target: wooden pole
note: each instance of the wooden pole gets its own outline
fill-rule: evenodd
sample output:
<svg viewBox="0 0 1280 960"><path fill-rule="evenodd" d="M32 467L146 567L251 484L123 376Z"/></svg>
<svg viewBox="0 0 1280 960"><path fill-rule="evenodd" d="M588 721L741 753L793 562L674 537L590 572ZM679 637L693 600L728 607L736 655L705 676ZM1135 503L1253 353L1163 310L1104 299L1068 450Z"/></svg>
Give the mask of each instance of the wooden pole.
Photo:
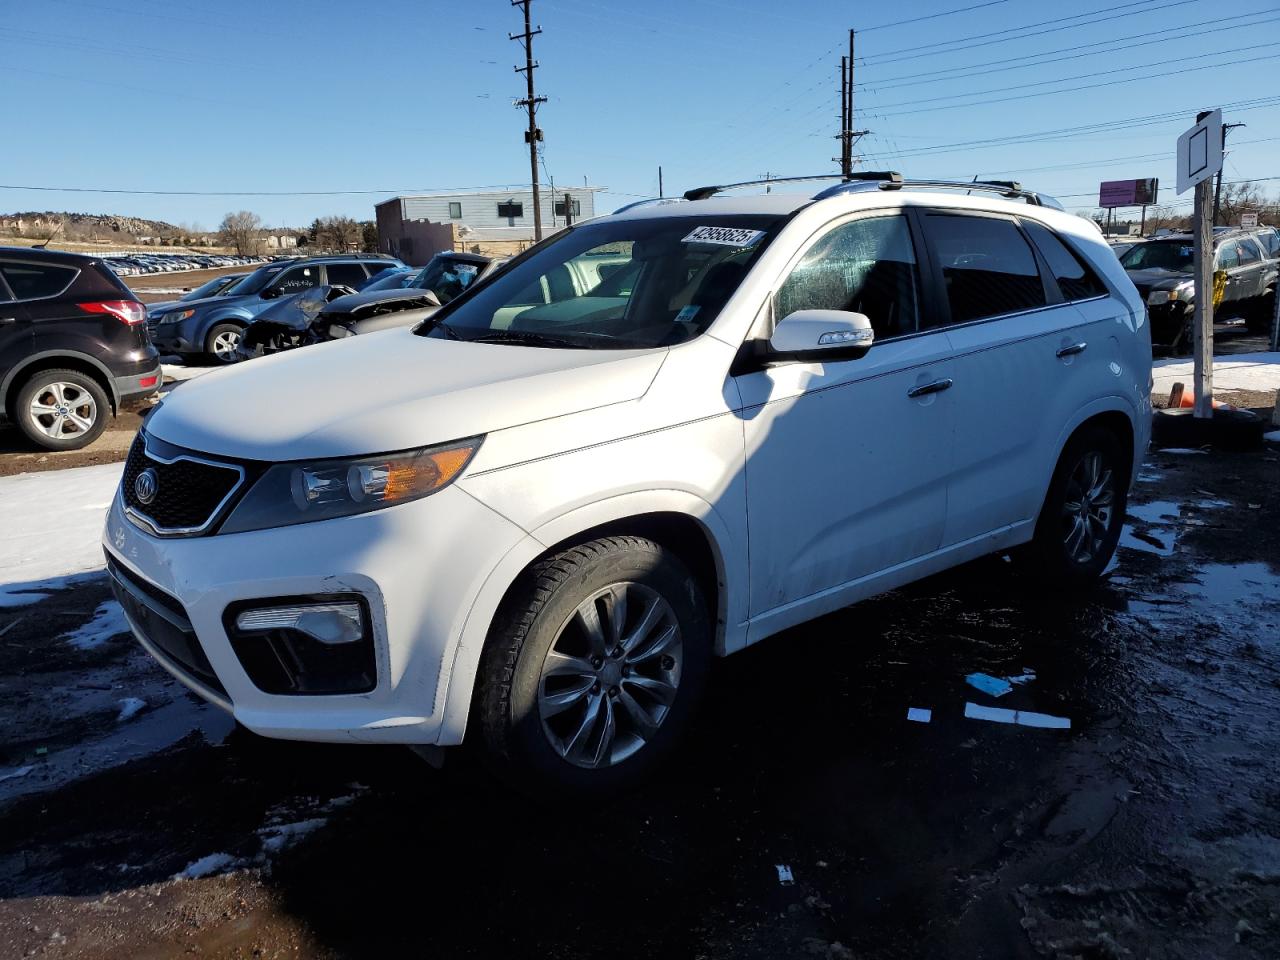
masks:
<svg viewBox="0 0 1280 960"><path fill-rule="evenodd" d="M1212 272L1213 252L1211 213L1213 198L1213 178L1207 178L1195 186L1193 219L1194 237L1194 276L1195 287L1193 341L1193 359L1194 417L1198 419L1211 419L1213 415L1212 401L1213 391L1212 375L1214 292Z"/></svg>

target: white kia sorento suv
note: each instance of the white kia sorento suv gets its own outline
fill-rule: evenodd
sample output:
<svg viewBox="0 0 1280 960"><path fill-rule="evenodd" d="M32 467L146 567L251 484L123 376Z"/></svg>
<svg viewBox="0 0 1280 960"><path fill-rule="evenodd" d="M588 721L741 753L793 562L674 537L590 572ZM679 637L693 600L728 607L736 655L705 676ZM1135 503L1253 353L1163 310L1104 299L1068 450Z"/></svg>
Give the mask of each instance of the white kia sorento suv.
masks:
<svg viewBox="0 0 1280 960"><path fill-rule="evenodd" d="M713 660L806 620L982 555L1010 551L1065 592L1101 575L1117 544L1134 469L1149 439L1151 349L1144 305L1094 225L1015 185L913 183L885 173L806 195L715 196L711 187L683 202L645 203L559 231L418 325L269 357L184 383L148 419L131 452L103 537L113 583L140 643L173 675L262 736L311 740L449 746L476 737L503 774L529 791L614 789L644 774L682 735Z"/></svg>

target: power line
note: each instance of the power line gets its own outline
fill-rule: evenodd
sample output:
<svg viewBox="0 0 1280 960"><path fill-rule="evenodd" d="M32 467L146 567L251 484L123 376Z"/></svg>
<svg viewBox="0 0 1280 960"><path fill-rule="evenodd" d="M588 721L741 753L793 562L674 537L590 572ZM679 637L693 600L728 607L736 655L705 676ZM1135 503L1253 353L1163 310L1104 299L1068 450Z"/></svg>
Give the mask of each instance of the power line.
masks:
<svg viewBox="0 0 1280 960"><path fill-rule="evenodd" d="M1008 0L986 0L988 1L972 5L887 23L857 28L863 32L867 32L922 22L993 6L1008 2Z"/></svg>
<svg viewBox="0 0 1280 960"><path fill-rule="evenodd" d="M1241 20L1274 12L1268 9L1224 18L1216 18L1153 32L1150 31L1027 55L986 62L983 69L971 69L971 65L948 68L898 76L860 86L877 92L890 89L1002 72L1117 52L1122 50L1126 53L1135 48L1253 26L1271 22L1280 17L1267 16L1260 20L1248 23L1229 23L1234 20ZM1096 47L1110 47L1114 44L1115 49L1105 49L1059 57L1045 58L1046 53L1064 53ZM1180 36L1160 36L1185 30L1193 31ZM1216 29L1195 29L1219 23ZM1133 40L1143 41L1136 43L1127 43Z"/></svg>
<svg viewBox="0 0 1280 960"><path fill-rule="evenodd" d="M875 104L877 109L887 109L924 103L934 104L943 100L957 100L968 97L1013 91L1097 77L1103 77L1168 64L1167 60L1160 64L1152 63L1129 66L1053 79L932 97L924 99ZM1276 42L1265 43L1197 54L1181 58L1186 61L1274 47L1280 44ZM1229 66L1265 58L1255 58L1251 60L1236 60L1190 68L1184 68L1127 79L1121 82L1159 77L1221 66ZM1013 98L999 98L1000 102L1009 99L1023 99L1109 85L1108 82L1025 95ZM942 106L935 109L950 109L993 102L989 100ZM923 111L899 111L900 115Z"/></svg>
<svg viewBox="0 0 1280 960"><path fill-rule="evenodd" d="M1161 12L1201 0L1175 0L1169 4L1161 0L1133 0L1129 3L1097 9L1083 13L956 39L902 48L863 61L867 65L878 65L909 60L951 52L961 48L968 49L1049 34L1152 12L1159 8ZM1066 24L1038 31L1011 36L1004 35L1051 24ZM1098 13L1113 13L1110 16L1094 17ZM1086 23L1065 23L1083 19ZM1128 9L1139 6L1146 8L1139 10ZM951 50L937 49L950 46ZM1123 14L1111 12L1126 10ZM896 54L909 54L902 57Z"/></svg>
<svg viewBox="0 0 1280 960"><path fill-rule="evenodd" d="M143 196L257 197L293 197L318 196L432 194L484 190L499 190L524 187L522 183L503 183L465 187L445 187L311 191L194 191L172 190L139 190L111 188L0 184L0 189L54 192L113 194Z"/></svg>

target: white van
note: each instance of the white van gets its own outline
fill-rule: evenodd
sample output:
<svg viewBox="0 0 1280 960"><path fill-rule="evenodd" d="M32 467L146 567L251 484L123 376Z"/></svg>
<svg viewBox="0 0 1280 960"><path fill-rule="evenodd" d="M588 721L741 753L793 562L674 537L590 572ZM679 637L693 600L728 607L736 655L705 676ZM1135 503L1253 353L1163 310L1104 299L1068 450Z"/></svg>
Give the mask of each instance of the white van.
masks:
<svg viewBox="0 0 1280 960"><path fill-rule="evenodd" d="M645 773L683 733L712 661L811 618L985 554L1012 551L1066 591L1099 577L1116 548L1130 484L1150 431L1150 344L1144 304L1094 226L1011 184L913 184L891 174L806 195L778 193L641 205L579 224L534 247L419 326L338 341L223 370L183 385L150 417L131 454L103 535L111 576L140 642L174 675L255 732L276 738L447 746L477 737L502 773L529 791L613 789Z"/></svg>

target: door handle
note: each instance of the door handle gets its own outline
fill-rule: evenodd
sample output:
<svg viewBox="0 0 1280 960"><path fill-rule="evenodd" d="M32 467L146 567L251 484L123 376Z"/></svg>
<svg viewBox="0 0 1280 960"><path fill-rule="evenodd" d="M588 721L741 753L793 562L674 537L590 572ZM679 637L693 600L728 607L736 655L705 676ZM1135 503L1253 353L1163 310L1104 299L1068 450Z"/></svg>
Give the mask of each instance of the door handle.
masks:
<svg viewBox="0 0 1280 960"><path fill-rule="evenodd" d="M1063 358L1076 355L1082 353L1087 347L1087 342L1078 342L1061 348L1056 351L1057 358Z"/></svg>
<svg viewBox="0 0 1280 960"><path fill-rule="evenodd" d="M915 398L944 391L950 388L953 384L953 380L949 378L944 378L925 384L910 389L907 394L909 398Z"/></svg>

